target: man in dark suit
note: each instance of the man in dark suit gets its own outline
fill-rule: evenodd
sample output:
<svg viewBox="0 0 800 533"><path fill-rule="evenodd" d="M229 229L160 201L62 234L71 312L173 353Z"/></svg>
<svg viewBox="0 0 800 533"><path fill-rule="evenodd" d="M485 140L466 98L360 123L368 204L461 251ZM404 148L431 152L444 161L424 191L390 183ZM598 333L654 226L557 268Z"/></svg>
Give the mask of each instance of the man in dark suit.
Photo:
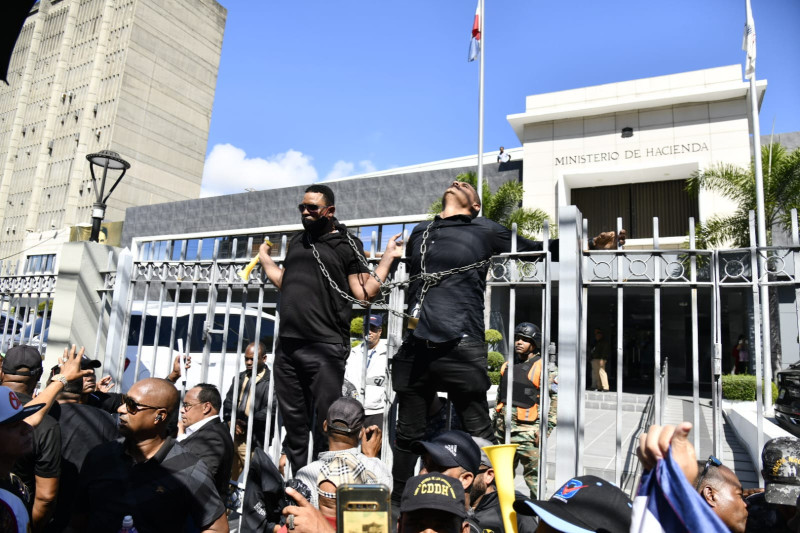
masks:
<svg viewBox="0 0 800 533"><path fill-rule="evenodd" d="M262 342L258 342L258 357L255 356L256 343L249 344L244 353L245 370L238 375L238 388L234 394L235 379L231 384L224 401L223 420L230 425L232 417L235 425L234 432L234 445L235 453L231 479L237 480L244 468L246 453L247 426L250 413L253 413L253 426L251 451L256 447L263 447L268 407L270 371L266 364L266 345ZM256 376L255 401L250 397L251 391L251 381L254 363ZM273 406L273 415L275 410Z"/></svg>
<svg viewBox="0 0 800 533"><path fill-rule="evenodd" d="M202 383L187 391L181 409L178 439L182 446L205 463L213 478L220 496L225 500L229 481L234 452L233 445L228 426L220 420L221 397L217 388L213 385Z"/></svg>

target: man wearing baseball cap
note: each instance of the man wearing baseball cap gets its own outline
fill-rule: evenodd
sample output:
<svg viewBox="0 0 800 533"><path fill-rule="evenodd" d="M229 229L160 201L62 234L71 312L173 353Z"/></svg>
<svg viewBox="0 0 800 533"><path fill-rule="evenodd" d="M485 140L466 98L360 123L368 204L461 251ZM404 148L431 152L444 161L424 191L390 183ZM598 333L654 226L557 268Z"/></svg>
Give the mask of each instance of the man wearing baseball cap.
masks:
<svg viewBox="0 0 800 533"><path fill-rule="evenodd" d="M466 519L465 497L463 488L458 480L446 475L434 473L420 475L409 479L405 486L400 505L400 518L398 528L398 533L417 533L423 531L435 531L439 533L468 533L469 525Z"/></svg>
<svg viewBox="0 0 800 533"><path fill-rule="evenodd" d="M628 533L631 526L632 503L625 493L615 486L596 476L586 475L571 479L564 485L548 500L516 500L513 506L517 513L538 516L540 521L540 530L543 522L548 528L544 530L568 533L588 533L601 531L605 533Z"/></svg>
<svg viewBox="0 0 800 533"><path fill-rule="evenodd" d="M33 448L17 460L12 470L22 480L31 496L31 505L32 529L37 530L45 525L54 511L58 493L59 479L61 471L61 432L57 421L47 414L33 430ZM35 388L43 373L42 356L36 348L26 345L19 345L11 348L6 354L0 384L12 390L23 404L30 402Z"/></svg>
<svg viewBox="0 0 800 533"><path fill-rule="evenodd" d="M382 428L386 403L387 363L388 365L387 342L381 339L383 318L379 315L369 315L369 332L365 339L365 344L360 344L352 349L346 365L344 387L350 395L364 404L365 414L365 426L377 425ZM366 365L365 398L361 394L362 389L361 384L365 361Z"/></svg>
<svg viewBox="0 0 800 533"><path fill-rule="evenodd" d="M489 531L500 532L504 530L503 517L496 485L494 468L487 454L483 448L494 444L490 441L477 437L472 437L475 442L481 449L481 458L480 467L469 491L469 500L473 510L472 520L477 523L480 531ZM517 513L517 533L534 533L538 525L538 520L532 516ZM516 499L526 499L527 496L516 490Z"/></svg>
<svg viewBox="0 0 800 533"><path fill-rule="evenodd" d="M21 533L29 531L30 526L26 503L23 499L28 494L18 477L11 475L11 471L16 460L33 451L33 428L23 420L43 408L44 404L25 406L13 390L7 387L0 386L0 530L4 531Z"/></svg>
<svg viewBox="0 0 800 533"><path fill-rule="evenodd" d="M470 490L475 477L479 472L481 461L481 450L469 434L459 430L451 430L438 435L430 441L417 441L412 446L412 451L422 456L422 463L421 474L430 473L439 473L457 479L461 484L465 492ZM466 505L470 505L467 497Z"/></svg>
<svg viewBox="0 0 800 533"><path fill-rule="evenodd" d="M790 530L788 523L796 514L796 504L800 495L800 439L793 437L778 437L767 442L762 451L763 476L765 485L764 492L751 495L746 500L748 513L746 531L779 531Z"/></svg>
<svg viewBox="0 0 800 533"><path fill-rule="evenodd" d="M356 399L343 397L336 400L329 408L323 427L328 439L329 451L321 452L318 459L301 468L296 474L296 478L312 489L318 487L319 476L325 466L336 460L348 460L363 467L377 483L392 487L391 470L380 460L378 452L382 442L382 433L378 426L364 427L364 408ZM311 502L315 507L319 506L318 490L312 490ZM361 443L361 452L357 447Z"/></svg>

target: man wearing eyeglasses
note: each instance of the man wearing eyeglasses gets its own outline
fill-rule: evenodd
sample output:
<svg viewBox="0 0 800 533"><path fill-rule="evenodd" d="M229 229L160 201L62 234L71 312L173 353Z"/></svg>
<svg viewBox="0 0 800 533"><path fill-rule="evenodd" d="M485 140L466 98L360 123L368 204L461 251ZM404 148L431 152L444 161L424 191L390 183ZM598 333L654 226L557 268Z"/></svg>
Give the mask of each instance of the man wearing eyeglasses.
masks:
<svg viewBox="0 0 800 533"><path fill-rule="evenodd" d="M71 531L118 531L126 515L134 516L136 528L141 531L164 532L184 531L227 532L228 526L225 508L206 465L167 434L167 419L179 399L179 393L170 381L156 378L148 378L135 383L119 407L119 430L124 439L97 446L88 455L81 471L75 511L71 523Z"/></svg>
<svg viewBox="0 0 800 533"><path fill-rule="evenodd" d="M222 498L226 498L234 452L233 444L228 426L220 420L221 397L217 388L212 384L202 383L187 391L182 404L177 439L187 450L202 460L206 465L214 479L218 492Z"/></svg>
<svg viewBox="0 0 800 533"><path fill-rule="evenodd" d="M270 257L270 244L266 242L260 246L259 257L261 265L269 279L280 291L280 323L275 363L275 388L287 433L283 446L294 473L308 462L309 433L312 417L316 414L314 456L323 451L327 441L322 428L329 407L341 394L346 360L350 351L349 330L353 298L363 302L373 299L379 292L380 282L386 279L393 261L402 251L395 241L400 235L392 237L372 276L365 264L363 245L357 238L347 235L347 229L337 221L334 193L328 186L316 184L308 187L298 208L304 229L290 239L282 269Z"/></svg>

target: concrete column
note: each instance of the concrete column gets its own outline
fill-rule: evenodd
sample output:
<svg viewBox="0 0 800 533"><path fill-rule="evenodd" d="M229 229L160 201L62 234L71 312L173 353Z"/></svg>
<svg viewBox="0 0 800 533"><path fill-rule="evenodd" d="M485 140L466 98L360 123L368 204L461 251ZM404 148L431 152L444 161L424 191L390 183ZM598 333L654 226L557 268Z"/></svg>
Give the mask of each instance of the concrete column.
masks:
<svg viewBox="0 0 800 533"><path fill-rule="evenodd" d="M559 214L559 279L558 294L559 323L558 332L559 376L558 429L556 436L556 462L555 485L559 486L565 483L572 477L583 474L580 467L583 444L583 432L579 412L579 403L583 402L581 382L581 333L586 326L582 322L582 307L587 302L581 302L582 296L581 248L582 216L575 206L561 207Z"/></svg>
<svg viewBox="0 0 800 533"><path fill-rule="evenodd" d="M64 92L64 84L74 39L77 16L80 5L80 0L70 0L57 63L54 75L45 123L39 148L38 162L36 167L25 225L25 229L29 231L40 231L46 228L37 228L41 207L41 199L45 180L50 164L51 150L48 145L54 136L54 131L59 109L63 105L62 96Z"/></svg>
<svg viewBox="0 0 800 533"><path fill-rule="evenodd" d="M39 12L35 15L36 19L24 69L18 99L18 103L9 139L8 152L2 170L2 177L0 177L0 224L5 216L5 209L8 204L9 189L15 167L16 159L24 120L30 95L34 72L39 53L45 19L51 6L50 2L39 2Z"/></svg>
<svg viewBox="0 0 800 533"><path fill-rule="evenodd" d="M93 68L88 87L82 115L78 146L76 150L68 187L67 201L64 225L73 225L82 221L76 220L80 200L79 193L80 185L88 164L85 158L88 152L88 144L92 131L94 119L93 109L98 100L98 94L105 63L108 42L111 30L111 22L114 14L115 0L105 0L93 63Z"/></svg>
<svg viewBox="0 0 800 533"><path fill-rule="evenodd" d="M100 349L95 344L97 340L97 331L100 314L104 311L100 308L101 294L97 291L104 286L104 274L107 268L109 251L114 251L114 265L121 249L90 242L77 242L63 244L58 260L58 275L55 288L45 359L44 368L48 369L57 363L57 358L63 355L64 348L74 344L85 347L87 356L94 358ZM107 323L99 336L99 347L105 346Z"/></svg>

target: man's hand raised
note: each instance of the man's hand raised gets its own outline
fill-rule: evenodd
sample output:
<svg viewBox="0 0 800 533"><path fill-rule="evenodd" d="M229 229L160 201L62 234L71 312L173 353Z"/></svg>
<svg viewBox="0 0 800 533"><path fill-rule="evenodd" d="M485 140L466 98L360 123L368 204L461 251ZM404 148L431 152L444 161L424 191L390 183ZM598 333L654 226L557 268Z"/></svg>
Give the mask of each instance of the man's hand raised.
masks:
<svg viewBox="0 0 800 533"><path fill-rule="evenodd" d="M676 426L668 425L664 426L652 425L646 434L642 434L639 438L640 442L637 454L642 464L644 470L650 470L655 467L657 460L664 458L671 446L671 453L673 458L677 463L690 483L694 483L697 476L697 466L696 453L692 443L687 439L693 425L688 422L683 422Z"/></svg>
<svg viewBox="0 0 800 533"><path fill-rule="evenodd" d="M394 259L402 257L403 254L404 244L403 240L401 238L403 233L398 233L391 238L387 244L386 248L384 252L383 257L388 256Z"/></svg>
<svg viewBox="0 0 800 533"><path fill-rule="evenodd" d="M625 245L627 234L626 230L622 229L618 235L614 232L603 232L591 239L589 248L597 250L616 249L618 242L620 247Z"/></svg>
<svg viewBox="0 0 800 533"><path fill-rule="evenodd" d="M369 457L377 457L381 448L382 442L382 431L377 425L373 425L366 428L362 436L361 442L363 454Z"/></svg>

